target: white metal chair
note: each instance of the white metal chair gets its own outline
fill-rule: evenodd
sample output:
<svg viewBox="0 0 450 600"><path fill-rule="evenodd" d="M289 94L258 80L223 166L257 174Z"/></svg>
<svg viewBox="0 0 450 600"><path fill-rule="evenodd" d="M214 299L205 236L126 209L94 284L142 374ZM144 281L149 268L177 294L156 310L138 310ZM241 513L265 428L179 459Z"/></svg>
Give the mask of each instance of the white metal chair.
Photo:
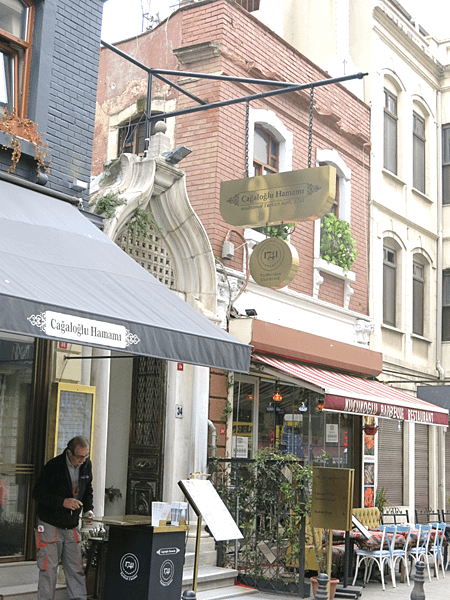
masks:
<svg viewBox="0 0 450 600"><path fill-rule="evenodd" d="M385 565L388 565L390 569L393 587L396 587L395 575L392 557L392 549L395 544L396 530L396 526L390 527L385 525L382 529L382 536L379 549L373 550L356 549L357 558L353 583L355 585L360 564L364 561L364 585L369 581L374 562L376 563L380 571L382 587L385 591L384 570Z"/></svg>
<svg viewBox="0 0 450 600"><path fill-rule="evenodd" d="M420 559L426 563L429 579L431 582L431 575L429 561L429 546L432 526L428 525L416 524L415 528L417 531L417 539L415 545L411 549L409 556L414 562L414 567Z"/></svg>
<svg viewBox="0 0 450 600"><path fill-rule="evenodd" d="M409 571L408 564L410 549L411 525L410 524L406 525L397 525L397 533L401 533L404 537L404 541L401 548L395 548L395 540L392 546L392 558L394 570L394 573L398 562L401 570L402 567L404 567L405 572L408 586L410 586Z"/></svg>
<svg viewBox="0 0 450 600"><path fill-rule="evenodd" d="M439 572L439 562L442 568L443 576L445 579L445 575L444 554L443 545L445 534L445 529L446 525L444 522L438 523L437 522L432 524L432 527L435 531L434 539L430 541L428 553L433 560L435 573L437 578L439 579L438 570Z"/></svg>

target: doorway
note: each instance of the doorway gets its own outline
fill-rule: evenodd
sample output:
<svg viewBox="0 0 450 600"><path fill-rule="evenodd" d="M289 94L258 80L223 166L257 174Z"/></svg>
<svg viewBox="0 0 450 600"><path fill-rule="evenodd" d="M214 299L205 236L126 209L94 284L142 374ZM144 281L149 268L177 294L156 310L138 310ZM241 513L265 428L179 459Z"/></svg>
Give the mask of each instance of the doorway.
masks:
<svg viewBox="0 0 450 600"><path fill-rule="evenodd" d="M166 361L150 357L140 357L134 359L131 413L131 428L128 463L126 514L142 515L149 516L151 512L151 501L159 501L162 497L162 487L164 458L163 453L166 397Z"/></svg>

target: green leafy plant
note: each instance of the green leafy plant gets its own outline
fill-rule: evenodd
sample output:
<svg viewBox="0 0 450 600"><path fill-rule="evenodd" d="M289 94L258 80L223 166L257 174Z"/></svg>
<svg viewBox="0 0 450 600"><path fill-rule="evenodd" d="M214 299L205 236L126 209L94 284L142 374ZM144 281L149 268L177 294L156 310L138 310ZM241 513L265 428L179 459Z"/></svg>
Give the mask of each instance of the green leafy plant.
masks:
<svg viewBox="0 0 450 600"><path fill-rule="evenodd" d="M321 218L321 227L320 256L325 260L342 268L345 273L350 271L356 259L358 252L355 246L355 241L350 231L350 226L348 222L343 220L339 220L332 212Z"/></svg>
<svg viewBox="0 0 450 600"><path fill-rule="evenodd" d="M378 487L376 491L375 498L375 507L377 507L378 508L380 512L380 516L383 515L385 506L388 505L387 492L387 490L383 487Z"/></svg>
<svg viewBox="0 0 450 600"><path fill-rule="evenodd" d="M119 194L115 192L108 192L90 204L95 205L94 210L95 214L103 215L107 218L112 218L115 214L115 212L117 207L126 203L125 199L121 198Z"/></svg>
<svg viewBox="0 0 450 600"><path fill-rule="evenodd" d="M294 583L298 569L300 553L300 538L299 533L304 524L305 517L310 511L310 496L312 481L312 468L301 464L296 456L289 454L284 455L271 448L265 448L256 453L253 461L243 461L235 460L222 464L219 459L209 460L213 473L212 480L218 492L231 513L235 517L244 536L239 549L237 563L241 581L250 585L261 585L262 580L276 581L283 586L290 582ZM235 554L234 542L226 544L223 552L224 566L234 566Z"/></svg>
<svg viewBox="0 0 450 600"><path fill-rule="evenodd" d="M155 232L162 236L162 232L155 220L152 213L144 210L138 207L135 210L127 225L128 230L133 236L143 238L147 237L151 232Z"/></svg>
<svg viewBox="0 0 450 600"><path fill-rule="evenodd" d="M282 223L282 224L273 225L269 225L265 227L253 228L257 231L265 235L270 238L278 238L286 241L290 235L291 231L295 225L295 223L290 223L286 224Z"/></svg>

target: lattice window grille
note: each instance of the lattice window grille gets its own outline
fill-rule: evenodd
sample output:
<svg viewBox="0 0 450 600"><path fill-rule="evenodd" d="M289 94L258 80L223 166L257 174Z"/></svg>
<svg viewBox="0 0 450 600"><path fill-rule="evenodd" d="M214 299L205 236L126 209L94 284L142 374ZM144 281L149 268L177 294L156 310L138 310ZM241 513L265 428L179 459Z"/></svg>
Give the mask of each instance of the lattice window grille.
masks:
<svg viewBox="0 0 450 600"><path fill-rule="evenodd" d="M149 233L145 238L131 235L125 227L117 236L116 243L136 261L162 283L171 289L175 289L175 274L170 254L165 246L164 241L158 233L154 232Z"/></svg>
<svg viewBox="0 0 450 600"><path fill-rule="evenodd" d="M158 433L161 422L161 416L159 412L160 403L159 398L164 389L164 361L151 357L140 357L134 360L138 360L137 387L135 401L135 415L134 438L133 443L142 446L155 446L158 442Z"/></svg>

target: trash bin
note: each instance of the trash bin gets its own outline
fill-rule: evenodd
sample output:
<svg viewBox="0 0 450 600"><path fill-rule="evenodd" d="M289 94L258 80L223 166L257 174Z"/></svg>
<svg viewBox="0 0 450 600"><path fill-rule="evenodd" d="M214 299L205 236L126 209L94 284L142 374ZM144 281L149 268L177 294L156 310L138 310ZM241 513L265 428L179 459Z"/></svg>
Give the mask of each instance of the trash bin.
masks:
<svg viewBox="0 0 450 600"><path fill-rule="evenodd" d="M103 598L110 600L123 600L128 597L134 600L145 600L157 598L161 600L180 600L185 550L185 535L188 528L186 525L153 527L149 525L110 525L106 560Z"/></svg>

